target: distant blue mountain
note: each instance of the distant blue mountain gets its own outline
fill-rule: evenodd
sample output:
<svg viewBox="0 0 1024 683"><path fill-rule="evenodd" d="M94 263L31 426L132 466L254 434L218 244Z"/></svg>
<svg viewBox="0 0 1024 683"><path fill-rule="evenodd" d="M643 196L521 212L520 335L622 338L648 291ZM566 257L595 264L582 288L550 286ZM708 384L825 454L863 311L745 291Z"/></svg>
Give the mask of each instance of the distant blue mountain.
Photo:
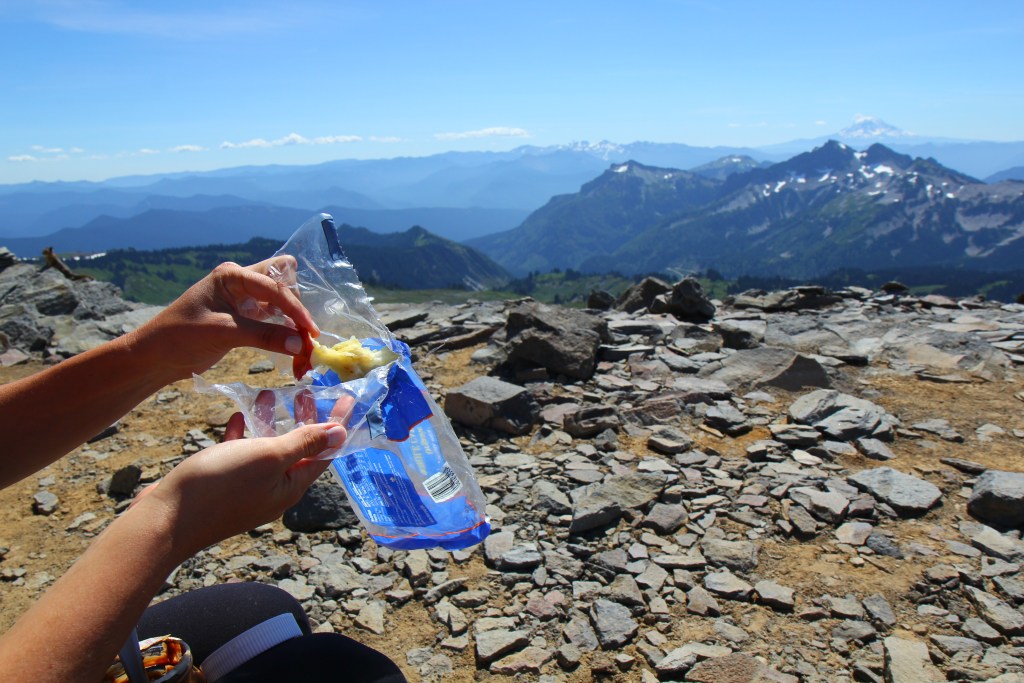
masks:
<svg viewBox="0 0 1024 683"><path fill-rule="evenodd" d="M1009 168L991 175L985 178L985 181L989 183L995 183L1007 180L1011 180L1024 181L1024 166L1016 166L1018 167Z"/></svg>
<svg viewBox="0 0 1024 683"><path fill-rule="evenodd" d="M153 206L133 215L104 215L91 219L79 228L64 228L45 235L5 238L1 242L20 257L37 256L44 247L53 246L60 252L99 252L117 248L147 250L245 242L254 237L285 239L313 213L321 211L333 214L339 221L369 229L382 236L405 231L418 225L447 240L462 241L488 233L480 231L480 225L499 226L507 230L519 225L528 212L511 209L449 209L441 208L370 210L333 206L319 206L315 211L259 204L238 200L232 205L190 209L172 208L176 202L161 200L150 204L167 204L167 209Z"/></svg>
<svg viewBox="0 0 1024 683"><path fill-rule="evenodd" d="M343 207L355 223L382 232L401 231L418 224L447 239L468 240L512 229L555 196L574 194L613 164L632 162L651 167L689 170L704 177L721 180L735 174L785 160L823 144L825 137L757 148L692 146L678 143L636 142L628 144L582 142L548 147L524 146L505 152L450 152L422 157L362 160L346 159L311 165L247 166L206 171L120 177L101 182L65 182L0 185L0 244L47 235L50 243L66 239L76 244L106 243L121 234L131 242L158 241L135 234L163 210L208 221L213 210L265 207L262 214L280 216L292 208L306 216L329 207ZM878 119L861 116L855 124L830 137L860 151L879 141L892 150L915 157L928 158L973 177L985 177L1012 167L1024 167L1024 142L982 142L928 138L907 133ZM237 224L206 223L205 243L229 241L237 228ZM63 230L99 231L103 238L87 239L84 232ZM234 239L269 233L251 232ZM213 214L213 218L222 219L228 214Z"/></svg>

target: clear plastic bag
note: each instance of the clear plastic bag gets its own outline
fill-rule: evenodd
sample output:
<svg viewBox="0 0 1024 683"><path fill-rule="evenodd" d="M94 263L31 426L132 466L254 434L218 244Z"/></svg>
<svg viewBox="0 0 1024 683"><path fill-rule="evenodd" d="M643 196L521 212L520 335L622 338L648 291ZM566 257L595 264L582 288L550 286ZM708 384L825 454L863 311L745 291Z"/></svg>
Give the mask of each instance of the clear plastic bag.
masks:
<svg viewBox="0 0 1024 683"><path fill-rule="evenodd" d="M355 403L346 424L349 436L345 444L333 454L330 469L370 536L380 545L403 549L438 547L453 550L477 544L489 534L490 526L484 511L485 500L466 457L450 425L412 366L408 346L394 338L377 316L350 262L343 256L332 217L322 213L303 224L274 256L289 255L297 259L296 271L274 273L282 281L293 285L322 332L319 340L329 344L355 337L366 350L388 349L399 357L357 379L343 382L334 370L316 366L298 386L270 389L253 388L243 383L209 384L197 376L195 385L200 392L225 394L237 404L251 433L259 437L283 434L302 424L328 421L338 399L350 395Z"/></svg>

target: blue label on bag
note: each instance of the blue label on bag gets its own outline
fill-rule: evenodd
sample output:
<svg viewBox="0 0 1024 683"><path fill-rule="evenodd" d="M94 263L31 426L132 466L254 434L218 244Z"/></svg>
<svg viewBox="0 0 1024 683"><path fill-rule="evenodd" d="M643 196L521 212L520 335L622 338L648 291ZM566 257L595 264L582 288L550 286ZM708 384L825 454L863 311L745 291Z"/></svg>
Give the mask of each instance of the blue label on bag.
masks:
<svg viewBox="0 0 1024 683"><path fill-rule="evenodd" d="M398 447L406 463L417 470L421 476L425 478L433 475L442 469L446 464L433 426L428 421L418 425L409 432L407 439L398 443Z"/></svg>
<svg viewBox="0 0 1024 683"><path fill-rule="evenodd" d="M431 409L421 390L412 380L410 372L404 367L405 359L394 364L389 372L387 395L380 405L386 435L389 440L401 442L409 438L411 429L432 415Z"/></svg>
<svg viewBox="0 0 1024 683"><path fill-rule="evenodd" d="M388 451L370 448L333 460L332 466L344 482L352 499L369 522L380 526L423 527L435 525L436 521L421 499L398 456Z"/></svg>

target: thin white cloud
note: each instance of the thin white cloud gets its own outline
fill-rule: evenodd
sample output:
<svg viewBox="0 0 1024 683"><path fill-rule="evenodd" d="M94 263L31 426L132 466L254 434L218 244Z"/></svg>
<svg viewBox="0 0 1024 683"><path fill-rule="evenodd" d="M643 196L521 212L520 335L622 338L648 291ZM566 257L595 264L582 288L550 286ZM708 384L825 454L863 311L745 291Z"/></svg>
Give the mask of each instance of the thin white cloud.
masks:
<svg viewBox="0 0 1024 683"><path fill-rule="evenodd" d="M73 154L79 154L84 153L85 149L78 147L73 147L69 149L69 152Z"/></svg>
<svg viewBox="0 0 1024 683"><path fill-rule="evenodd" d="M36 162L40 160L36 157L32 155L24 154L16 155L8 156L7 160L11 162Z"/></svg>
<svg viewBox="0 0 1024 683"><path fill-rule="evenodd" d="M46 154L59 154L65 151L62 147L46 147L39 145L32 145L31 149L36 152Z"/></svg>
<svg viewBox="0 0 1024 683"><path fill-rule="evenodd" d="M296 133L292 133L281 138L269 141L262 138L257 138L238 143L226 141L219 146L223 149L266 148L277 147L281 146L299 144L309 144L310 140Z"/></svg>
<svg viewBox="0 0 1024 683"><path fill-rule="evenodd" d="M362 140L361 136L350 135L324 136L310 139L294 132L274 140L268 140L261 138L256 138L239 143L227 141L221 143L220 148L225 149L268 148L296 145L308 145L313 144L317 145L358 142Z"/></svg>
<svg viewBox="0 0 1024 683"><path fill-rule="evenodd" d="M197 9L183 8L176 3L168 3L167 8L122 0L38 0L30 10L35 20L68 30L104 34L132 34L174 39L197 40L218 39L227 36L275 32L290 30L324 20L341 20L341 16L324 16L325 9L257 2L212 4Z"/></svg>
<svg viewBox="0 0 1024 683"><path fill-rule="evenodd" d="M148 148L141 148L134 154L141 155L149 155L160 154L159 150Z"/></svg>
<svg viewBox="0 0 1024 683"><path fill-rule="evenodd" d="M318 137L313 139L313 144L326 144L349 143L362 141L361 136L355 135L341 135L337 136L330 136Z"/></svg>
<svg viewBox="0 0 1024 683"><path fill-rule="evenodd" d="M454 132L438 133L434 135L435 139L442 140L449 140L472 139L492 137L530 137L529 132L522 128L504 127L491 127L482 129L460 132Z"/></svg>
<svg viewBox="0 0 1024 683"><path fill-rule="evenodd" d="M175 146L169 149L170 152L178 153L183 152L198 152L205 151L208 149L200 145L188 144Z"/></svg>
<svg viewBox="0 0 1024 683"><path fill-rule="evenodd" d="M813 125L820 126L824 126L828 123L824 120L816 120Z"/></svg>

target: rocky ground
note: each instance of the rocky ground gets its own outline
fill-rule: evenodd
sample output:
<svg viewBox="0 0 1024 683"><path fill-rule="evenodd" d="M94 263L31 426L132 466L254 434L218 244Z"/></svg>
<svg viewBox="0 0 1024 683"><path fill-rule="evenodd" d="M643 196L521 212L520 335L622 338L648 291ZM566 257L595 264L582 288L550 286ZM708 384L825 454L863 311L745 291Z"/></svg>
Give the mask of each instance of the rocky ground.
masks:
<svg viewBox="0 0 1024 683"><path fill-rule="evenodd" d="M1024 306L851 290L833 294L812 288L745 295L712 304L691 286L648 281L616 303L596 296L587 313L523 302L381 306L381 317L414 348L420 373L451 416L488 501L493 533L481 546L463 551L395 552L368 541L327 481L283 520L210 548L174 572L159 599L218 581L256 580L279 585L301 600L319 629L347 633L394 657L411 680L830 681L1024 681L1024 546L1018 534L1024 515L1024 381L1021 376ZM0 626L7 628L130 500L131 493L218 437L232 408L182 382L148 399L106 434L31 478L0 492ZM112 293L79 292L83 285L29 275L19 264L0 273L0 381L11 381L73 352L88 327L94 343L153 312L115 305ZM213 368L207 378L267 387L288 382L258 353L240 349Z"/></svg>

